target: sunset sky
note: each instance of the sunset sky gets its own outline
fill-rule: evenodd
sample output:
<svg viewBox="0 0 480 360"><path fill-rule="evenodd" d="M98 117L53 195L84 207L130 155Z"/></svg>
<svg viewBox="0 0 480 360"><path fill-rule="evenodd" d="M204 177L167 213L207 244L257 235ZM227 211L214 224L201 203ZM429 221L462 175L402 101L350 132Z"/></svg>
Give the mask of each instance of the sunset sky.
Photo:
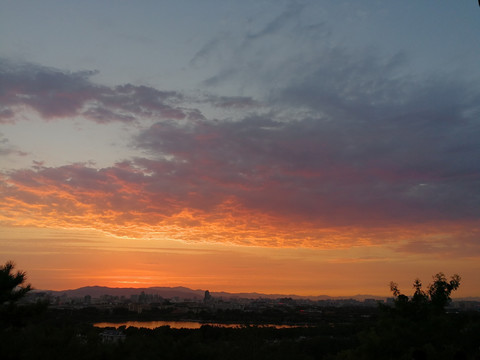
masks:
<svg viewBox="0 0 480 360"><path fill-rule="evenodd" d="M60 290L92 285L119 287L181 286L217 291L346 296L358 294L389 295L389 281L397 281L402 291L410 294L412 281L418 276L427 286L435 272L462 275L462 284L455 296L480 296L480 9L477 1L294 0L64 1L57 0L23 1L0 0L0 263L13 259L35 288Z"/></svg>

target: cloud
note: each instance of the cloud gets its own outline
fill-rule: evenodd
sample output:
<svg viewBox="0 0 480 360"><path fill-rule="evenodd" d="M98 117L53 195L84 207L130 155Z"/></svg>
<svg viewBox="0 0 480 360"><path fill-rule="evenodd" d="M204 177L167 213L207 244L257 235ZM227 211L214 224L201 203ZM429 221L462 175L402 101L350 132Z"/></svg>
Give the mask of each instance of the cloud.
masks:
<svg viewBox="0 0 480 360"><path fill-rule="evenodd" d="M253 109L261 106L261 104L257 101L251 97L241 96L216 96L209 93L206 97L205 102L210 104L215 107L227 109Z"/></svg>
<svg viewBox="0 0 480 360"><path fill-rule="evenodd" d="M213 70L211 74L204 79L201 85L214 90L223 86L229 87L233 82L242 93L252 89L267 93L283 86L296 77L298 71L313 64L324 51L329 48L331 31L328 25L308 11L308 5L291 2L277 12L270 7L267 14L260 15L249 20L248 27L243 31L233 33L227 32L221 34L206 43L195 55L189 63L195 66L203 66ZM265 17L273 17L269 22L264 23Z"/></svg>
<svg viewBox="0 0 480 360"><path fill-rule="evenodd" d="M200 163L221 184L228 183L228 191L235 194L243 205L270 213L315 220L317 224L347 225L394 224L419 224L432 221L478 221L480 170L475 164L480 155L479 135L480 95L479 84L450 74L412 74L409 55L401 51L394 54L383 54L372 48L350 49L331 41L328 24L320 26L306 21L306 11L301 7L278 15L278 19L288 14L285 22L272 22L256 32L226 36L208 44L203 55L209 59L220 59L217 64L218 71L203 82L214 91L237 80L243 89L260 90L266 107L273 110L269 114L248 116L239 121L198 124L183 130L171 123L156 127L139 138L139 146L159 154L169 154L194 167ZM230 45L229 52L224 51L227 41ZM173 135L177 141L164 141Z"/></svg>
<svg viewBox="0 0 480 360"><path fill-rule="evenodd" d="M437 233L419 240L409 240L403 241L393 247L395 251L408 254L417 254L423 256L433 256L441 259L464 258L469 258L474 259L480 256L480 243L478 242L479 234L478 227L472 226L468 232L463 233L457 233L454 239L445 238L445 234Z"/></svg>
<svg viewBox="0 0 480 360"><path fill-rule="evenodd" d="M22 101L48 117L82 114L97 122L120 121L137 121L143 117L160 120L150 126L144 125L130 143L145 154L98 170L87 163L48 168L40 162L31 169L3 172L2 221L9 224L63 227L90 227L117 235L137 237L160 236L191 241L230 242L245 245L335 247L415 241L429 242L433 233L441 244L430 248L442 252L455 238L475 242L470 231L478 222L480 171L476 163L480 155L478 113L479 93L476 84L443 76L425 76L422 80L402 74L403 57L382 58L369 54L358 56L345 51L332 51L320 62L304 69L295 80L290 80L264 98L219 96L210 94L189 98L188 102L240 111L235 121L228 118L210 119L196 108L164 104L185 101L181 95L140 86L126 85L111 88L92 84L85 73L52 75L39 82L33 80L20 92ZM52 92L56 98L62 88L73 100L57 107L45 94ZM406 245L396 250L407 251Z"/></svg>
<svg viewBox="0 0 480 360"><path fill-rule="evenodd" d="M14 155L21 156L25 156L28 154L24 152L19 150L14 146L10 144L9 140L1 133L0 134L0 156Z"/></svg>
<svg viewBox="0 0 480 360"><path fill-rule="evenodd" d="M24 108L36 110L44 119L70 118L81 116L99 123L106 123L115 121L124 122L133 122L141 118L150 118L183 119L187 116L177 104L182 98L181 94L171 91L161 91L145 86L136 86L129 84L113 87L95 84L90 78L98 72L92 71L67 72L27 63L17 64L5 59L0 59L0 122L12 122L16 112Z"/></svg>
<svg viewBox="0 0 480 360"><path fill-rule="evenodd" d="M238 121L222 121L199 118L189 122L161 121L140 132L133 141L134 145L149 155L118 163L108 168L96 169L86 164L79 164L49 168L40 163L31 169L10 172L4 180L2 208L7 210L2 220L7 223L67 227L92 227L112 234L136 237L160 236L190 241L229 242L244 245L279 246L339 247L419 240L430 241L432 234L438 235L440 245L433 248L442 251L448 243L462 239L475 242L471 230L478 222L479 199L478 194L479 173L474 160L479 154L472 119L460 112L438 128L432 126L430 118L423 122L399 121L394 115L383 120L366 118L359 124L352 120L300 117L294 121L282 121L271 114L246 117Z"/></svg>
<svg viewBox="0 0 480 360"><path fill-rule="evenodd" d="M257 32L248 33L246 37L250 40L253 40L277 33L277 32L285 27L291 20L295 20L304 8L304 5L297 3L292 3L288 4L283 12L275 17L275 18L262 27L262 29Z"/></svg>
<svg viewBox="0 0 480 360"><path fill-rule="evenodd" d="M300 218L321 219L325 224L348 225L367 224L371 222L415 222L449 220L460 218L476 219L478 204L477 188L480 174L472 162L480 151L473 146L476 136L470 132L469 123L452 125L448 130L456 134L454 139L449 139L444 130L430 138L416 136L429 130L429 123L411 128L410 124L400 124L386 120L381 128L376 124L363 123L362 127L338 121L334 123L317 119L308 119L285 123L277 122L267 118L257 117L235 122L197 122L186 127L170 122L157 123L138 137L136 145L158 156L171 159L168 164L178 174L183 174L190 184L194 184L197 193L205 193L205 198L234 197L248 208ZM455 139L470 143L464 150L451 151Z"/></svg>
<svg viewBox="0 0 480 360"><path fill-rule="evenodd" d="M220 96L212 94L197 94L188 97L176 91L162 91L151 87L128 84L110 87L94 83L91 79L98 72L90 71L68 72L28 63L14 63L5 59L0 59L0 123L13 123L18 120L24 110L35 110L44 120L61 119L71 119L77 117L90 120L100 124L115 122L130 123L140 123L146 120L191 120L204 118L202 112L194 105L205 105L225 110L236 110L255 109L262 106L259 101L247 96Z"/></svg>
<svg viewBox="0 0 480 360"><path fill-rule="evenodd" d="M83 116L98 123L117 121L128 123L149 119L131 139L131 145L143 155L99 169L87 164L48 167L40 163L29 169L3 172L1 206L3 210L2 221L8 224L68 227L92 227L112 234L139 237L159 236L190 241L230 242L243 245L331 247L399 243L396 252L455 251L454 241L476 249L480 202L480 142L480 91L477 83L445 74L410 74L408 53L384 55L370 49L349 49L329 42L329 26L297 20L307 13L301 6L294 11L285 12L257 31L219 37L208 43L192 61L197 66L202 60L213 61L215 52L227 47L216 72L204 81L213 91L233 80L242 89L256 89L257 96L233 96L208 93L187 97L177 92L127 84L115 88L92 83L93 72L69 73L29 64L15 65L1 62L3 121L12 121L17 106L36 109L44 118ZM235 115L214 118L198 108L207 105L216 110L228 110Z"/></svg>

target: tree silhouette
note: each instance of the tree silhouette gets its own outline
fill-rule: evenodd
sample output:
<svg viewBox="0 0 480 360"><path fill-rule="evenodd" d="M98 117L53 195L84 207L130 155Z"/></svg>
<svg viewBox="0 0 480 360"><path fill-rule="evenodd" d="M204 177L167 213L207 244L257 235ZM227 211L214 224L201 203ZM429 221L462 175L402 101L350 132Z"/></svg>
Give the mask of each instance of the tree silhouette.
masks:
<svg viewBox="0 0 480 360"><path fill-rule="evenodd" d="M0 266L0 305L12 305L27 294L32 288L30 284L25 285L26 277L26 273L22 271L18 271L14 273L15 264L11 261L7 261L4 266Z"/></svg>
<svg viewBox="0 0 480 360"><path fill-rule="evenodd" d="M433 282L428 287L427 291L423 291L421 282L418 278L414 282L413 287L415 290L413 296L409 298L409 297L401 293L396 283L392 282L390 284L390 288L395 298L395 309L401 312L413 315L418 315L425 312L427 310L431 310L434 312L443 312L446 306L450 303L451 299L450 295L453 291L457 290L460 285L461 277L456 274L452 276L450 281L448 281L444 273L440 272L433 276Z"/></svg>
<svg viewBox="0 0 480 360"><path fill-rule="evenodd" d="M454 275L449 279L441 272L433 276L433 281L424 289L420 280L416 279L413 284L414 293L410 296L403 294L396 283L390 283L390 288L395 298L394 306L380 305L378 317L374 325L358 333L358 347L339 352L334 359L353 360L388 359L480 359L480 350L478 346L478 334L480 330L480 315L476 311L446 312L445 308L451 300L451 293L459 288L461 279L459 275Z"/></svg>
<svg viewBox="0 0 480 360"><path fill-rule="evenodd" d="M446 305L448 305L451 300L450 295L453 291L457 290L460 285L461 277L456 274L452 276L450 281L448 281L443 273L438 273L433 277L434 281L429 287L428 292L432 306L439 310L443 310Z"/></svg>

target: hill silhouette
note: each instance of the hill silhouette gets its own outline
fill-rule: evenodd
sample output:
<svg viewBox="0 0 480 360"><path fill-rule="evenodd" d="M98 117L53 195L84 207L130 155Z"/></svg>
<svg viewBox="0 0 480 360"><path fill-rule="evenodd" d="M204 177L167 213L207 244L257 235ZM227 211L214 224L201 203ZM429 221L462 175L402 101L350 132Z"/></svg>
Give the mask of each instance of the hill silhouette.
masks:
<svg viewBox="0 0 480 360"><path fill-rule="evenodd" d="M166 298L172 298L177 297L183 299L203 299L204 295L206 289L192 289L185 287L157 287L135 288L117 288L101 286L88 286L80 288L59 291L47 290L42 290L50 293L55 296L65 295L71 297L82 297L88 295L95 297L99 297L103 295L120 296L124 296L128 297L132 295L139 294L143 291L147 294L154 294ZM272 299L281 298L320 300L345 299L352 299L360 301L367 299L385 299L385 297L365 294L361 294L352 296L344 296L334 297L326 295L322 295L304 296L292 294L269 294L254 292L245 292L239 293L221 292L209 291L212 296L225 299L234 298L247 298L251 299L264 298Z"/></svg>

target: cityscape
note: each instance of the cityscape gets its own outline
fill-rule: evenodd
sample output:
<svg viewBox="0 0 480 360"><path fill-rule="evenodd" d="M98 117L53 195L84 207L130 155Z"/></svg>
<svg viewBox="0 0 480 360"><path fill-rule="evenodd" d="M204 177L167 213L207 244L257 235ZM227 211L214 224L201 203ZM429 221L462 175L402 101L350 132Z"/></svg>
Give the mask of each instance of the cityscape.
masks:
<svg viewBox="0 0 480 360"><path fill-rule="evenodd" d="M160 355L168 359L190 359L207 356L213 359L229 358L236 359L248 358L279 359L287 358L340 359L363 356L381 358L400 358L405 352L414 359L422 359L427 355L437 357L442 354L447 358L475 359L480 353L478 346L478 329L480 325L480 299L452 299L450 294L460 286L461 277L454 275L449 281L443 273L435 274L435 281L424 290L417 278L414 283L415 293L411 296L403 295L396 284L391 283L392 297L383 299L364 296L349 298L331 298L323 295L313 299L299 296L285 297L253 293L248 297L238 297L244 294L212 293L208 290L192 290L184 287L135 289L131 288L112 288L95 286L63 291L32 290L25 282L26 272L13 273L13 263L9 262L0 268L0 356L8 359L17 353L24 359L33 359L38 351L57 359L68 353L73 358L97 357L134 359L139 353L144 358L155 358ZM398 340L392 344L392 336Z"/></svg>
<svg viewBox="0 0 480 360"><path fill-rule="evenodd" d="M64 309L71 308L79 309L89 307L105 310L124 309L137 314L154 309L167 311L172 314L180 315L185 314L197 314L203 311L212 312L219 310L239 310L249 312L257 312L269 309L289 311L293 309L311 314L316 312L320 313L323 308L354 307L369 307L376 308L381 303L392 307L394 303L394 297L385 298L362 296L347 298L333 298L326 296L319 300L313 300L307 297L276 297L259 294L254 298L243 298L231 293L228 297L213 297L207 289L203 297L198 295L192 290L184 288L181 290L186 293L191 292L187 295L169 297L161 296L162 291L151 289L151 293L146 289L130 295L108 295L108 288L104 288L105 294L93 297L89 294L82 296L75 296L75 293L86 293L89 288L65 291L33 291L23 302L30 303L44 301L54 308ZM480 311L480 299L454 299L449 305L448 310L452 311L473 310ZM124 293L135 292L135 289L123 289ZM111 289L118 294L122 289ZM99 293L99 289L95 289L95 293ZM174 290L179 288L170 288Z"/></svg>

